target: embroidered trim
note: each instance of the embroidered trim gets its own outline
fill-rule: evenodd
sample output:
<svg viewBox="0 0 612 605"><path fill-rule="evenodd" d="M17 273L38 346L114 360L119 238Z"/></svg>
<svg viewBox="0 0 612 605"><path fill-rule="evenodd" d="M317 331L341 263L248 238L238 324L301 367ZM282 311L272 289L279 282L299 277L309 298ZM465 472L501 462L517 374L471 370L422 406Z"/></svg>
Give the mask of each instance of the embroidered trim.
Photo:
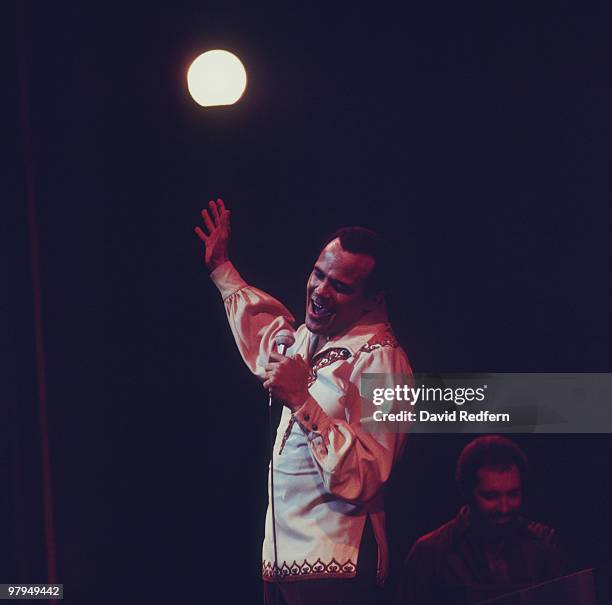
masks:
<svg viewBox="0 0 612 605"><path fill-rule="evenodd" d="M395 348L399 347L399 343L392 334L386 333L382 337L378 338L376 337L361 347L361 351L367 352L371 352L376 349L386 347Z"/></svg>
<svg viewBox="0 0 612 605"><path fill-rule="evenodd" d="M296 421L295 417L292 415L288 423L287 429L286 430L283 436L279 449L279 455L281 455L285 446L287 440L291 432L293 426Z"/></svg>
<svg viewBox="0 0 612 605"><path fill-rule="evenodd" d="M337 347L325 350L314 356L311 361L311 366L309 372L307 388L309 388L315 381L317 377L317 373L320 369L329 365L339 360L347 360L351 355L350 351L345 348ZM279 455L282 454L285 444L288 439L294 424L296 420L293 414L290 419L286 430L283 436L279 449Z"/></svg>
<svg viewBox="0 0 612 605"><path fill-rule="evenodd" d="M350 351L345 348L337 347L327 349L319 353L313 357L309 374L308 387L310 387L315 381L319 370L339 360L347 360L351 355Z"/></svg>
<svg viewBox="0 0 612 605"><path fill-rule="evenodd" d="M273 563L265 560L262 563L262 579L269 581L283 581L295 579L302 579L306 576L310 578L322 578L353 577L356 573L356 565L353 561L349 559L343 564L338 563L334 558L329 562L324 564L319 557L315 563L309 563L306 559L302 564L298 564L295 560L289 566L285 560L279 568Z"/></svg>

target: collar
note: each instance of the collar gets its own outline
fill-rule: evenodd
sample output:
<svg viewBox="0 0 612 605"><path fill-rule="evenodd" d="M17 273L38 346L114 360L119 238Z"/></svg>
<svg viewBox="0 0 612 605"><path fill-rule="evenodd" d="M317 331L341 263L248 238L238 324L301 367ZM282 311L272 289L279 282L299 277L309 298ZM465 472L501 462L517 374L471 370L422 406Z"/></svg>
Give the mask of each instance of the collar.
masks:
<svg viewBox="0 0 612 605"><path fill-rule="evenodd" d="M317 355L331 348L346 348L353 356L366 344L374 337L385 332L391 332L391 328L389 322L385 303L381 302L377 307L362 316L357 323L353 324L350 328L343 333L330 337L321 337L324 343L317 352Z"/></svg>

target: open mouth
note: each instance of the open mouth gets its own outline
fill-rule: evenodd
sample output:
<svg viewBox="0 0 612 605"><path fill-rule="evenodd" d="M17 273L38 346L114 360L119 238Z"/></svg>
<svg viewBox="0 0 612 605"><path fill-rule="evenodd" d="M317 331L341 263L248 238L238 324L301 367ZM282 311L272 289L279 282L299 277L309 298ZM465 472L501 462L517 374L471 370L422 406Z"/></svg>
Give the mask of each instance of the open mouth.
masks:
<svg viewBox="0 0 612 605"><path fill-rule="evenodd" d="M319 320L327 319L333 315L332 309L321 302L314 299L310 299L310 314L314 317Z"/></svg>

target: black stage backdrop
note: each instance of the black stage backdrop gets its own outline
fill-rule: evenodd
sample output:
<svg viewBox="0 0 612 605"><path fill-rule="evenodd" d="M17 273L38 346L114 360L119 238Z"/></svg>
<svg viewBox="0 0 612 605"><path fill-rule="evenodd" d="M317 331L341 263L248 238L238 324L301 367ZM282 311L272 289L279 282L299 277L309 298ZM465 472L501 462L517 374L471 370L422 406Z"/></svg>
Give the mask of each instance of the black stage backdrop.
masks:
<svg viewBox="0 0 612 605"><path fill-rule="evenodd" d="M8 76L9 134L15 151L7 186L2 306L7 377L3 384L2 471L3 582L46 580L30 248L26 188L33 187L37 215L58 576L74 603L189 602L258 603L260 598L259 559L263 528L268 435L266 397L236 353L220 300L203 267L201 246L192 229L210 198L223 197L233 212L233 260L245 277L303 316L306 279L323 237L340 225L357 224L380 229L398 249L392 306L394 324L416 371L610 371L610 182L611 136L610 16L603 2L553 8L492 3L477 9L454 3L428 8L302 6L188 2L172 7L24 2L14 5L15 37ZM528 503L529 516L559 528L579 567L612 560L610 436L519 436L535 470ZM460 503L453 484L453 464L468 436L413 436L388 491L395 570L414 539L452 516ZM185 85L185 70L198 53L218 46L236 52L246 65L250 83L243 101L230 108L201 109L190 100ZM29 121L31 146L25 144L24 110Z"/></svg>

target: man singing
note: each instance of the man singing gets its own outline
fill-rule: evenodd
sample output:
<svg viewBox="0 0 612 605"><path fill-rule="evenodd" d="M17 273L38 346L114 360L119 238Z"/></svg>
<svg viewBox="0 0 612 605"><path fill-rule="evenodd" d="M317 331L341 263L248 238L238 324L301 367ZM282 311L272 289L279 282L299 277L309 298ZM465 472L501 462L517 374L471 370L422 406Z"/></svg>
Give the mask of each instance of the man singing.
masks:
<svg viewBox="0 0 612 605"><path fill-rule="evenodd" d="M388 558L382 490L401 451L405 435L380 431L367 432L360 423L361 413L360 379L363 373L411 374L409 362L393 335L387 316L384 295L385 260L381 238L371 230L355 227L341 229L328 239L316 260L306 286L306 322L295 329L292 314L275 298L247 284L227 258L231 215L220 198L202 212L205 229L194 229L205 245L205 262L222 296L234 338L247 367L263 381L263 387L284 404L272 454L273 494L269 494L261 567L266 595L276 582L287 604L375 603L375 586L383 583L387 573ZM275 337L286 329L296 336L285 357L276 352Z"/></svg>

